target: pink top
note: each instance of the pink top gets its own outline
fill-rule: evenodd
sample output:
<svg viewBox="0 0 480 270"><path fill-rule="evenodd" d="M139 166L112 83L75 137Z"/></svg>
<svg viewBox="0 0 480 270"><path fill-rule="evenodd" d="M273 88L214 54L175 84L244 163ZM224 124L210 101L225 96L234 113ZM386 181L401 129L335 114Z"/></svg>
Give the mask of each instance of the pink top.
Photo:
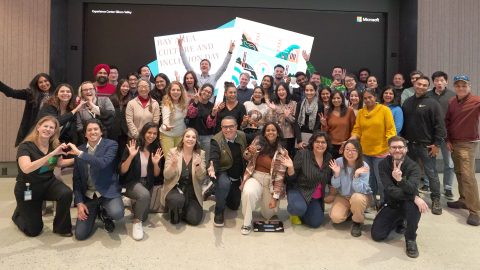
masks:
<svg viewBox="0 0 480 270"><path fill-rule="evenodd" d="M319 184L316 188L312 195L312 199L318 199L322 198L322 184Z"/></svg>

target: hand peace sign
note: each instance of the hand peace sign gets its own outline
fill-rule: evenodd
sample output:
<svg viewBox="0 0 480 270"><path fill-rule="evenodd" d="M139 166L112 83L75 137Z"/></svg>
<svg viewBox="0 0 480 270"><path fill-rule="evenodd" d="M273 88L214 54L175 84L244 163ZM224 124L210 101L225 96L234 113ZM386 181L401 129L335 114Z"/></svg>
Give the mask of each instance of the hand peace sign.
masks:
<svg viewBox="0 0 480 270"><path fill-rule="evenodd" d="M400 169L403 162L403 161L398 162L398 165L396 160L395 162L394 160L393 165L392 177L398 182L402 180L402 173L401 169Z"/></svg>

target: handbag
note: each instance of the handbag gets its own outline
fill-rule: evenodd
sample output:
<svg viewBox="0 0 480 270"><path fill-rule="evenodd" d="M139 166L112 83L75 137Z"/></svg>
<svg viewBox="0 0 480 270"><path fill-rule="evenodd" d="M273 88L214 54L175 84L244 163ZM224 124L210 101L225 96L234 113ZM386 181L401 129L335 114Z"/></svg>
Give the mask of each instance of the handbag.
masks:
<svg viewBox="0 0 480 270"><path fill-rule="evenodd" d="M150 212L155 213L166 213L165 209L163 205L161 205L161 199L160 201L161 195L162 185L154 185L151 191L150 211Z"/></svg>

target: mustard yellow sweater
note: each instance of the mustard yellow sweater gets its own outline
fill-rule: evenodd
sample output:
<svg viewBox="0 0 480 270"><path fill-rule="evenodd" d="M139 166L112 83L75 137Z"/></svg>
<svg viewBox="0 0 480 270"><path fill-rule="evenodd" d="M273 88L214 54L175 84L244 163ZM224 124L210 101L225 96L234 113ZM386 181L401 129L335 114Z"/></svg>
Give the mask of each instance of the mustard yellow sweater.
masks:
<svg viewBox="0 0 480 270"><path fill-rule="evenodd" d="M390 109L386 106L379 104L377 104L373 110L369 112L366 107L359 109L354 127L352 131L352 136L358 137L364 154L370 156L376 156L386 154L388 151L388 139L396 135L396 131L393 116Z"/></svg>

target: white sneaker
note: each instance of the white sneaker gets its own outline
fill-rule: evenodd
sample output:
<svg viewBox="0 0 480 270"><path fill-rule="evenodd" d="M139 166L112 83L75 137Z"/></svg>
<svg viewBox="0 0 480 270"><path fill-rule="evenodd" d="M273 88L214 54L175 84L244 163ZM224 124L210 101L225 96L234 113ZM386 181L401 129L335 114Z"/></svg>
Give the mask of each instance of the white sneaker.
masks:
<svg viewBox="0 0 480 270"><path fill-rule="evenodd" d="M131 199L125 196L123 196L122 199L123 203L125 208L130 208L132 207L132 203Z"/></svg>
<svg viewBox="0 0 480 270"><path fill-rule="evenodd" d="M143 231L142 223L141 221L139 222L133 223L132 234L133 239L138 241L143 239L144 232Z"/></svg>

